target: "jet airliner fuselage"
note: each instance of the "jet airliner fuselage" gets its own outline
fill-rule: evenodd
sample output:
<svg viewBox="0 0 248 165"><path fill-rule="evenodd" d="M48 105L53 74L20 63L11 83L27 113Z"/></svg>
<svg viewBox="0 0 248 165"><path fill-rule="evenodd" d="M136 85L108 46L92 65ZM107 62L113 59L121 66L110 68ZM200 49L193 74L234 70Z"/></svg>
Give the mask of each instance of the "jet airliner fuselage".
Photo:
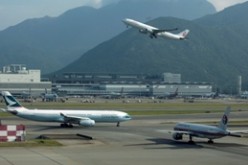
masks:
<svg viewBox="0 0 248 165"><path fill-rule="evenodd" d="M62 123L61 126L72 126L72 124L76 124L84 126L94 126L96 121L97 122L117 123L118 127L121 121L122 122L130 120L131 118L127 113L119 111L107 110L48 110L28 109L20 105L20 103L8 92L3 90L2 95L6 103L7 107L6 111L11 113L15 115L29 120L45 122L57 122Z"/></svg>
<svg viewBox="0 0 248 165"><path fill-rule="evenodd" d="M140 22L132 19L127 18L122 21L128 26L131 26L138 29L142 33L148 33L150 34L150 38L157 38L157 36L161 36L161 37L173 39L177 40L181 40L185 39L189 32L189 30L187 29L177 34L170 33L169 31L177 30L177 28L173 29L169 29L161 30L157 28Z"/></svg>
<svg viewBox="0 0 248 165"><path fill-rule="evenodd" d="M231 109L232 108L228 107L227 108L223 116L222 117L218 126L213 126L201 124L188 123L182 122L179 123L175 126L173 131L167 131L172 134L173 139L177 140L181 140L183 139L183 135L189 135L189 142L191 143L193 142L192 138L194 137L205 138L209 139L208 143L213 143L213 139L221 138L227 136L241 137L241 135L237 133L246 133L248 132L247 130L237 131L231 131L227 129L227 127L229 116Z"/></svg>

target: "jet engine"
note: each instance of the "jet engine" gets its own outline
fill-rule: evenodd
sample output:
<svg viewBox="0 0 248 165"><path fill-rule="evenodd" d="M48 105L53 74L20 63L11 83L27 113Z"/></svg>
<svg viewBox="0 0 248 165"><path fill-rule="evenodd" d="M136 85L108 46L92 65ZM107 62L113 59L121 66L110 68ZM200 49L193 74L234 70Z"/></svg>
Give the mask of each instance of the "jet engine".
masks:
<svg viewBox="0 0 248 165"><path fill-rule="evenodd" d="M90 119L85 119L87 120L81 120L79 121L79 125L87 127L90 127L95 125L95 121Z"/></svg>
<svg viewBox="0 0 248 165"><path fill-rule="evenodd" d="M173 133L172 137L173 137L174 140L182 140L183 136L183 134L177 133Z"/></svg>

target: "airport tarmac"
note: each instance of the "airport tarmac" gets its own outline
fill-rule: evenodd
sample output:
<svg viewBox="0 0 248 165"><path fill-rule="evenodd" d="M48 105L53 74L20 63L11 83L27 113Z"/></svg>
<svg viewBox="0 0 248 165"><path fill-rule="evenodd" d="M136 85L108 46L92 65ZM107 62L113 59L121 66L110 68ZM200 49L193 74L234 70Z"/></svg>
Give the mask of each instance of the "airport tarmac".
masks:
<svg viewBox="0 0 248 165"><path fill-rule="evenodd" d="M87 128L75 126L74 128L60 128L58 123L46 123L34 122L14 117L10 117L2 119L2 124L26 124L27 138L32 139L41 135L54 135L59 136L58 141L64 145L60 147L11 147L0 148L0 165L19 165L34 164L39 165L43 164L50 165L79 165L99 165L125 165L129 164L144 165L155 165L168 164L173 165L182 164L186 165L213 164L225 165L229 164L242 165L247 164L248 160L248 138L226 137L214 140L215 144L208 144L206 139L194 138L195 144L187 144L188 137L185 137L183 141L174 141L170 134L166 134L164 130L171 130L176 122L181 121L207 121L209 120L219 122L221 113L213 114L202 114L180 115L144 116L134 116L132 121L121 123L121 127L116 127L115 124L97 123L95 127ZM231 113L230 122L238 120L243 121L248 119L248 111ZM88 140L77 138L73 138L77 134L82 134L92 136L94 140ZM245 127L240 124L236 126L232 126L228 129L235 130L248 129L246 123ZM68 138L71 134L72 138Z"/></svg>

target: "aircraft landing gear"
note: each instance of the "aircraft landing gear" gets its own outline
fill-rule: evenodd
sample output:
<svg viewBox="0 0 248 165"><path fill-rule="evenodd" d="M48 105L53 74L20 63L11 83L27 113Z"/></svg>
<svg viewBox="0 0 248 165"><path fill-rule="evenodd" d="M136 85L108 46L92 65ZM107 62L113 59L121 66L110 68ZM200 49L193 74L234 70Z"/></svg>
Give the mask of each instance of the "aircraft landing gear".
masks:
<svg viewBox="0 0 248 165"><path fill-rule="evenodd" d="M209 144L213 144L214 143L212 139L209 139L208 142Z"/></svg>
<svg viewBox="0 0 248 165"><path fill-rule="evenodd" d="M190 144L194 144L194 140L193 142L192 137L193 136L189 135L189 139L188 143Z"/></svg>
<svg viewBox="0 0 248 165"><path fill-rule="evenodd" d="M150 34L150 38L153 39L153 38L157 38L156 34Z"/></svg>
<svg viewBox="0 0 248 165"><path fill-rule="evenodd" d="M66 123L62 123L61 122L60 127L64 128L66 125Z"/></svg>
<svg viewBox="0 0 248 165"><path fill-rule="evenodd" d="M73 125L70 123L62 123L61 122L60 127L65 128L73 128Z"/></svg>

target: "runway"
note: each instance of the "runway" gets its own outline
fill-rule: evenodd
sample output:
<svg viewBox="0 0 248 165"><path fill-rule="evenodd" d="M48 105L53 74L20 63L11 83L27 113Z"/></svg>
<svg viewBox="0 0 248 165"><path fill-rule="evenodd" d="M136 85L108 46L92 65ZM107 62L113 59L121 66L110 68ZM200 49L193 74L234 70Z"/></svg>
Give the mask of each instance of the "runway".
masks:
<svg viewBox="0 0 248 165"><path fill-rule="evenodd" d="M134 116L133 120L123 123L118 127L113 124L97 123L95 127L87 128L75 126L74 128L60 128L58 123L44 123L28 121L14 117L2 119L2 123L7 124L26 124L27 138L32 139L42 134L54 134L61 135L61 138L57 140L64 145L61 147L26 147L0 148L0 165L22 165L26 164L47 165L67 165L65 164L75 165L79 164L92 165L124 165L128 164L147 165L157 165L168 164L172 165L183 164L189 165L210 164L218 164L222 165L231 164L239 165L248 163L248 138L243 138L227 137L215 140L215 144L208 144L206 139L193 139L196 143L192 145L187 143L189 137L185 137L182 141L173 141L171 135L163 132L167 130L173 129L174 124L178 121L183 120L189 121L193 120L198 121L214 120L218 122L221 114L193 114L191 115L173 115L151 116ZM237 112L231 115L230 123L233 120L243 120L248 118L248 112ZM93 140L85 140L76 138L64 139L63 135L70 135L74 136L78 133L94 137ZM230 127L231 130L239 129L245 129L248 127L243 127L240 125Z"/></svg>

